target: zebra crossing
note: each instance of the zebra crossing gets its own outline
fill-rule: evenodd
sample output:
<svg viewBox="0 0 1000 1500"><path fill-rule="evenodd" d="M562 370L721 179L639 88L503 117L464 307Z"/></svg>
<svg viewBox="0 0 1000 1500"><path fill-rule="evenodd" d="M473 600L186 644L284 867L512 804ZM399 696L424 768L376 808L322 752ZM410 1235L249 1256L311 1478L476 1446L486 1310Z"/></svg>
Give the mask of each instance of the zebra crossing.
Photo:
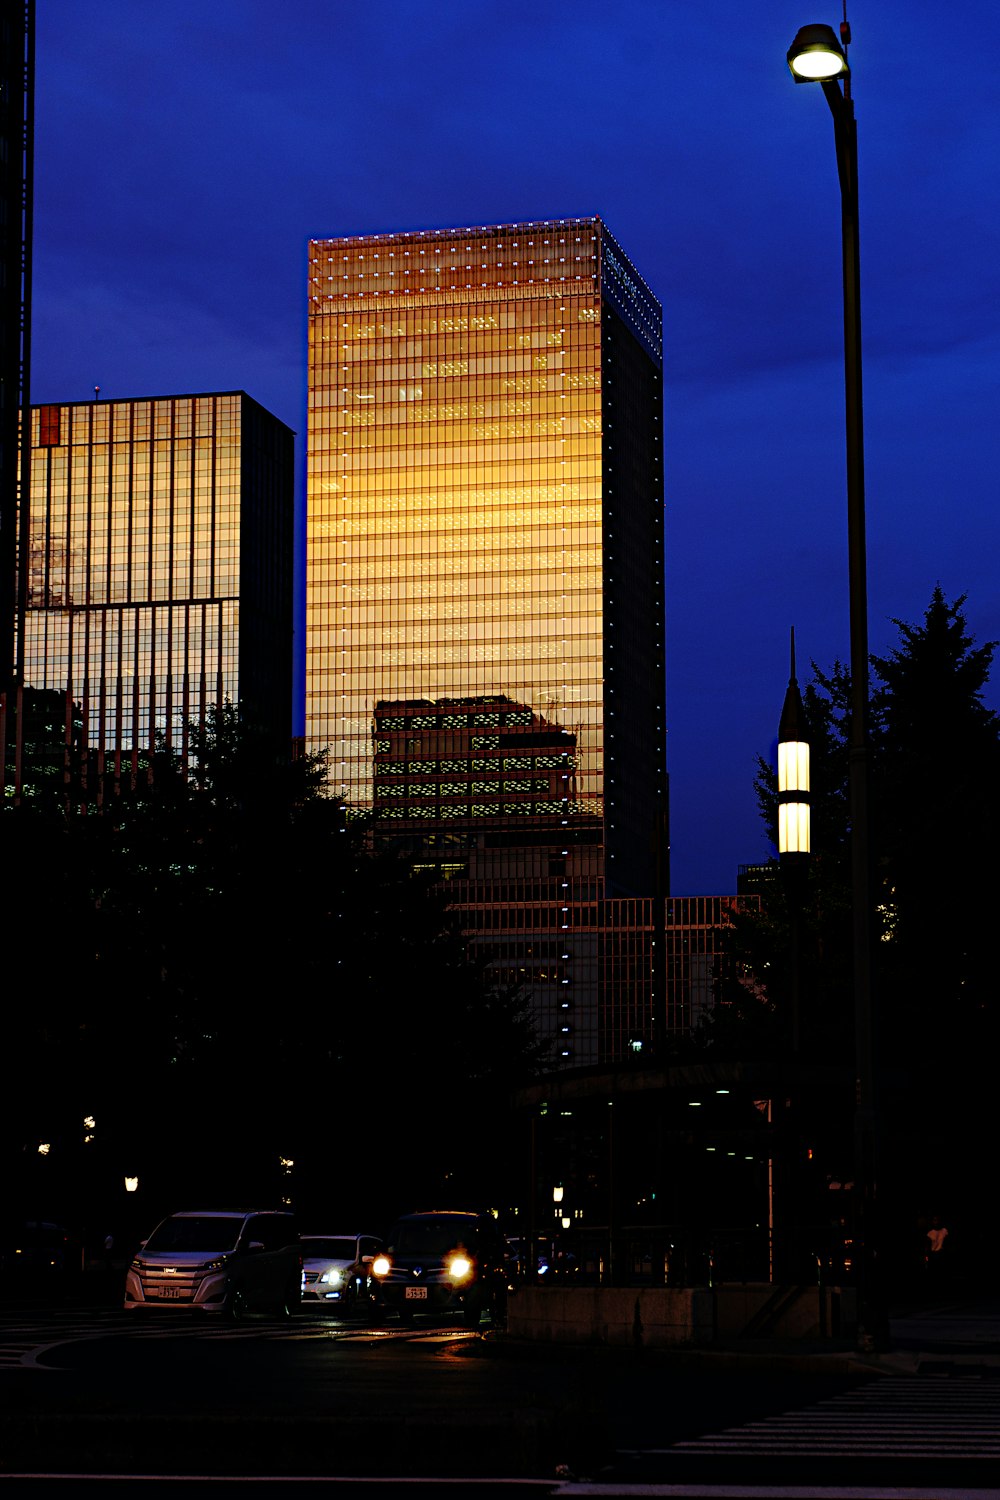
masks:
<svg viewBox="0 0 1000 1500"><path fill-rule="evenodd" d="M667 1453L711 1456L758 1457L837 1456L955 1460L1000 1458L1000 1378L988 1378L985 1371L961 1377L881 1377L810 1406L749 1422L725 1430L675 1442L669 1449L643 1449L644 1456Z"/></svg>

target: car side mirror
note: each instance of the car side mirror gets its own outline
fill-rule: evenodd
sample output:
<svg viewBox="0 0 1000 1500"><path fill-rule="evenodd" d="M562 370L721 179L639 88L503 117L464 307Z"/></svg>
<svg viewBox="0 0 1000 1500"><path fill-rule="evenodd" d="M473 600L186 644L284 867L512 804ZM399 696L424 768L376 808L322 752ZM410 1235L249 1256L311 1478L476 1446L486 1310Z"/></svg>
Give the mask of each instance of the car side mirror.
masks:
<svg viewBox="0 0 1000 1500"><path fill-rule="evenodd" d="M248 1252L259 1252L263 1251L265 1247L262 1241L253 1241L248 1244L247 1248Z"/></svg>
<svg viewBox="0 0 1000 1500"><path fill-rule="evenodd" d="M372 1254L366 1254L361 1257L361 1263L365 1265L371 1265L376 1257Z"/></svg>

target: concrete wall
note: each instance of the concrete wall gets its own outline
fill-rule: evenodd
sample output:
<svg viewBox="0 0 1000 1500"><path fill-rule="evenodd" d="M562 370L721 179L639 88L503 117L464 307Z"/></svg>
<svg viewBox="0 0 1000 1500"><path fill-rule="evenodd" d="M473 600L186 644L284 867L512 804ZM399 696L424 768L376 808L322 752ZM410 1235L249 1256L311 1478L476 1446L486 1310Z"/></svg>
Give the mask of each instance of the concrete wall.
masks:
<svg viewBox="0 0 1000 1500"><path fill-rule="evenodd" d="M712 1288L616 1288L541 1286L520 1288L509 1298L507 1327L512 1336L547 1342L578 1343L640 1347L734 1345L743 1341L850 1338L856 1327L856 1296L853 1288L779 1287L769 1284L735 1284Z"/></svg>
<svg viewBox="0 0 1000 1500"><path fill-rule="evenodd" d="M547 1287L521 1287L508 1300L508 1330L513 1336L549 1342L590 1343L643 1347L710 1344L713 1336L713 1295L709 1289Z"/></svg>
<svg viewBox="0 0 1000 1500"><path fill-rule="evenodd" d="M715 1289L715 1331L717 1340L728 1342L737 1339L806 1339L850 1337L857 1328L856 1292L854 1288L826 1287L821 1290L817 1285L777 1286L767 1283L724 1284Z"/></svg>

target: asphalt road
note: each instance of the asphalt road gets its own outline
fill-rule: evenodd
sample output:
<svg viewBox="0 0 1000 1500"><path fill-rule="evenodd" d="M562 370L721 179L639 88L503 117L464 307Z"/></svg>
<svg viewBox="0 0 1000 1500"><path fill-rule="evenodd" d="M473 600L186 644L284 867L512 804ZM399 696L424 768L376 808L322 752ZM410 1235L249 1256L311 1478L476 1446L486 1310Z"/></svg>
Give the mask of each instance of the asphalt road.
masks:
<svg viewBox="0 0 1000 1500"><path fill-rule="evenodd" d="M479 1336L419 1316L412 1329L373 1328L312 1308L288 1324L258 1317L235 1327L172 1309L141 1318L104 1305L40 1305L0 1309L0 1474L105 1476L106 1493L121 1494L126 1475L285 1477L285 1483L337 1477L345 1495L378 1479L449 1479L449 1500L458 1500L461 1479L518 1481L544 1493L645 1493L735 1495L847 1494L994 1494L1000 1458L1000 1381L995 1371L964 1378L871 1377L729 1361L717 1365L639 1351L557 1350L511 1344L484 1324ZM70 1482L19 1479L33 1487Z"/></svg>

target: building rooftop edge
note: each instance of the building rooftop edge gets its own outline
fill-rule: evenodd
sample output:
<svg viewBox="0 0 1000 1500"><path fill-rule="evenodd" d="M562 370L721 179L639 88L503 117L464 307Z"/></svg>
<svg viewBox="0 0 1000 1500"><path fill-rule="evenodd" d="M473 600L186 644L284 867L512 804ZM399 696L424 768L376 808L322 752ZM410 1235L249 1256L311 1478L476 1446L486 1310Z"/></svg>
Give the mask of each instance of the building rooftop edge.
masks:
<svg viewBox="0 0 1000 1500"><path fill-rule="evenodd" d="M256 405L274 420L284 426L289 426L257 398L240 388L222 390L175 392L83 398L76 400L58 398L49 400L31 400L30 407L33 412L45 407L63 407L74 408L118 405L132 402L177 401L212 399L223 397L242 397Z"/></svg>
<svg viewBox="0 0 1000 1500"><path fill-rule="evenodd" d="M340 245L405 240L418 240L474 234L494 234L500 231L523 231L562 226L602 225L603 221L599 215L504 222L483 225L447 226L414 230L385 231L337 236L309 236L307 243L311 245L326 244Z"/></svg>

